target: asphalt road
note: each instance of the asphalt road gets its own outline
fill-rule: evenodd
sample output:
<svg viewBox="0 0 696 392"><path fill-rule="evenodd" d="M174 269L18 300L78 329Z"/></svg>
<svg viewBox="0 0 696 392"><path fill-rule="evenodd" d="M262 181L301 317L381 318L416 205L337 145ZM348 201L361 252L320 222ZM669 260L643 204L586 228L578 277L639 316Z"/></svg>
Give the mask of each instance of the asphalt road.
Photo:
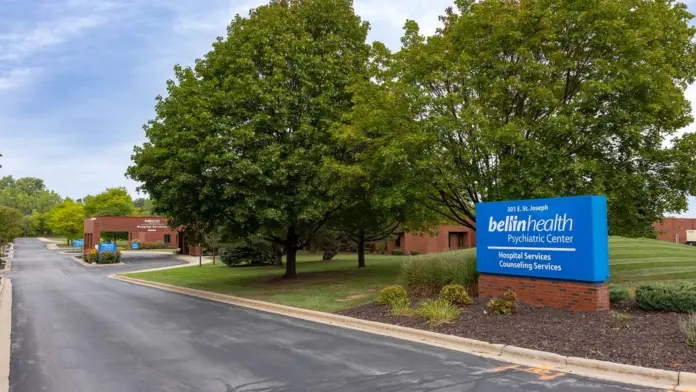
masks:
<svg viewBox="0 0 696 392"><path fill-rule="evenodd" d="M128 266L86 269L54 251L46 250L39 240L18 240L10 276L13 281L13 320L10 388L11 392L75 392L186 391L236 392L251 391L458 391L616 391L645 390L521 366L513 366L449 350L289 318L138 286L106 278L109 273L178 263L163 256L126 258Z"/></svg>

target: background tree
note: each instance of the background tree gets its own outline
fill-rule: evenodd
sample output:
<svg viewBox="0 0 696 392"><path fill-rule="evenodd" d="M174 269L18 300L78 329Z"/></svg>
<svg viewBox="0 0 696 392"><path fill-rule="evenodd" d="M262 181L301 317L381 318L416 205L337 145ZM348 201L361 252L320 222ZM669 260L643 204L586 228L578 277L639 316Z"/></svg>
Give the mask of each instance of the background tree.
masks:
<svg viewBox="0 0 696 392"><path fill-rule="evenodd" d="M204 241L207 246L212 250L213 256L212 264L215 265L216 257L217 253L219 250L222 243L222 232L220 228L212 228L214 229L207 230L204 235Z"/></svg>
<svg viewBox="0 0 696 392"><path fill-rule="evenodd" d="M84 199L84 212L86 216L133 216L136 210L133 204L133 201L126 188L121 187L109 188L105 191L95 196L86 196Z"/></svg>
<svg viewBox="0 0 696 392"><path fill-rule="evenodd" d="M12 176L0 177L0 205L18 209L24 215L30 215L35 209L40 213L48 212L56 203L61 201L60 196L56 193L47 189L42 179L30 177L14 179Z"/></svg>
<svg viewBox="0 0 696 392"><path fill-rule="evenodd" d="M424 38L413 21L406 24L402 50L392 56L385 55L381 64L383 71L370 88L358 91L356 112L372 112L374 126L385 128L384 144L377 152L386 173L411 175L410 183L427 196L427 206L449 220L476 229L475 202L603 193L608 196L610 233L640 236L667 212L685 210L687 192L693 192L694 169L678 163L680 141L667 143L674 133L691 122L689 101L683 96L686 86L694 81L694 28L688 24L691 17L683 3L600 0L577 1L535 0L519 2L500 0L458 0L455 9L448 9L442 19L444 25L433 37Z"/></svg>
<svg viewBox="0 0 696 392"><path fill-rule="evenodd" d="M138 198L132 201L135 208L135 214L139 216L149 216L153 214L154 207L152 201L148 198Z"/></svg>
<svg viewBox="0 0 696 392"><path fill-rule="evenodd" d="M329 127L351 108L351 94L346 87L356 79L363 77L369 49L365 42L368 26L355 14L350 0L273 1L251 11L248 18L236 17L229 27L227 37L216 42L213 50L197 63L195 69L176 68L177 82L169 82L169 96L157 103L157 118L146 126L148 142L134 151L135 164L128 172L156 202L157 208L183 222L201 221L213 225L223 222L235 237L262 236L284 248L287 258L285 277L296 278L296 253L337 209L320 174L325 157L333 153Z"/></svg>
<svg viewBox="0 0 696 392"><path fill-rule="evenodd" d="M83 205L76 203L70 199L68 197L64 202L60 203L53 208L49 215L49 227L54 233L66 237L67 243L69 245L73 239L81 238L84 230L84 221L85 215Z"/></svg>
<svg viewBox="0 0 696 392"><path fill-rule="evenodd" d="M6 244L12 242L23 233L23 216L22 212L16 209L3 206L0 206L0 253Z"/></svg>

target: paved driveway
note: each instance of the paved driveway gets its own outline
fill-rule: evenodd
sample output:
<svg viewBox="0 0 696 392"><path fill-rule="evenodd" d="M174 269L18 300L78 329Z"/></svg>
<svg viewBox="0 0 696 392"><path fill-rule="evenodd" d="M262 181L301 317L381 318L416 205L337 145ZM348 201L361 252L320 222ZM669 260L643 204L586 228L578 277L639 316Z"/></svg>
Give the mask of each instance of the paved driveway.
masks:
<svg viewBox="0 0 696 392"><path fill-rule="evenodd" d="M13 280L13 323L10 385L13 392L53 391L58 392L203 391L225 392L260 391L545 391L630 391L628 387L519 366L515 367L462 353L265 313L129 284L106 278L109 273L178 263L165 257L127 258L129 266L86 269L54 251L47 250L37 239L18 240L10 276Z"/></svg>

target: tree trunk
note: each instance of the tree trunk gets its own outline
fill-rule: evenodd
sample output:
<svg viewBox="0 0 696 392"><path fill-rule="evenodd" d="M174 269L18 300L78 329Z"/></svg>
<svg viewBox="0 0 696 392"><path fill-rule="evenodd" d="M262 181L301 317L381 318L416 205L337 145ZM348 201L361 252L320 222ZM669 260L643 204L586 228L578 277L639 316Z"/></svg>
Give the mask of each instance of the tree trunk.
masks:
<svg viewBox="0 0 696 392"><path fill-rule="evenodd" d="M287 258L286 261L286 271L283 278L288 279L297 279L296 266L296 262L297 248L295 244L290 245L285 246Z"/></svg>
<svg viewBox="0 0 696 392"><path fill-rule="evenodd" d="M216 257L216 248L213 248L213 256L212 265L215 265Z"/></svg>
<svg viewBox="0 0 696 392"><path fill-rule="evenodd" d="M202 246L199 245L199 267L203 266L202 265Z"/></svg>
<svg viewBox="0 0 696 392"><path fill-rule="evenodd" d="M359 236L358 245L358 268L364 268L365 266L365 236L366 235L362 234Z"/></svg>
<svg viewBox="0 0 696 392"><path fill-rule="evenodd" d="M282 267L283 263L282 259L283 255L282 247L280 245L274 244L275 258L274 266L278 267Z"/></svg>

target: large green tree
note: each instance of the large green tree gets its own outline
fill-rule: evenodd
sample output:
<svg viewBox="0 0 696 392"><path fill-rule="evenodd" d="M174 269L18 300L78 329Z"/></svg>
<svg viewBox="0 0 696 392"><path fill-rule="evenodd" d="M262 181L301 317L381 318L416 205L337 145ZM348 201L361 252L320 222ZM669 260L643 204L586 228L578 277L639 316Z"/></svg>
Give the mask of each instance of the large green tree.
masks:
<svg viewBox="0 0 696 392"><path fill-rule="evenodd" d="M325 158L334 154L330 128L352 107L351 94L347 88L357 78L363 78L370 48L365 43L368 27L354 12L351 0L275 0L251 11L248 18L236 17L229 26L227 37L216 42L213 49L193 68L176 68L177 82L169 82L167 98L160 99L157 105L157 118L146 126L148 142L134 151L135 164L128 172L155 201L158 209L184 223L199 221L212 228L223 222L234 236L262 236L283 247L287 255L285 277L296 278L296 253L338 208L321 173Z"/></svg>
<svg viewBox="0 0 696 392"><path fill-rule="evenodd" d="M105 191L95 196L86 196L84 199L84 213L88 216L131 216L135 214L136 210L133 201L126 188L121 187L109 188Z"/></svg>
<svg viewBox="0 0 696 392"><path fill-rule="evenodd" d="M16 179L10 176L0 178L0 205L18 209L23 215L30 215L35 209L40 213L44 213L48 211L57 203L61 201L60 196L56 193L47 189L42 179L30 177L20 178Z"/></svg>
<svg viewBox="0 0 696 392"><path fill-rule="evenodd" d="M81 238L84 228L84 221L85 215L83 205L79 204L68 198L63 202L58 204L49 212L49 228L56 234L64 236L67 240L67 244L70 244L73 239Z"/></svg>
<svg viewBox="0 0 696 392"><path fill-rule="evenodd" d="M23 216L21 211L10 207L0 206L0 251L5 244L13 242L18 237L22 234L24 229L23 224Z"/></svg>
<svg viewBox="0 0 696 392"><path fill-rule="evenodd" d="M690 105L683 92L695 75L694 31L684 4L671 1L613 0L481 0L457 0L455 9L448 9L442 17L443 27L429 38L420 35L416 23L407 21L401 52L381 58L381 73L370 88L363 88L355 110L372 114L371 127L362 127L364 133L381 126L389 133L378 153L385 171L395 175L410 174L412 186L427 195L429 208L465 226L476 228L476 202L586 194L607 194L611 233L642 236L666 212L684 210L687 193L696 191L695 166L684 165L679 159L693 160L693 151L684 150L693 134L671 142L675 132L691 122Z"/></svg>

